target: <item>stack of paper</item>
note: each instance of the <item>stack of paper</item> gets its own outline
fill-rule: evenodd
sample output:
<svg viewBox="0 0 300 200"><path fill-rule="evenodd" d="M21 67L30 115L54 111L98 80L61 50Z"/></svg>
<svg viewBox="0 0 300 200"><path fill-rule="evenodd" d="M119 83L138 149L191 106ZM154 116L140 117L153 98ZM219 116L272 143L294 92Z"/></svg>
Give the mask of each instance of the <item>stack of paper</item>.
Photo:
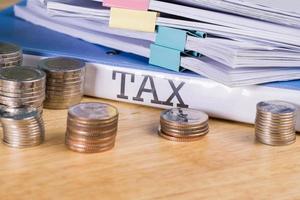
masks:
<svg viewBox="0 0 300 200"><path fill-rule="evenodd" d="M284 0L286 1L278 0L183 0L185 1L179 0L173 0L172 2L184 3L186 5L190 5L196 7L202 8L206 8L239 15L267 21L280 24L298 27L300 27L300 11L299 9L300 5L300 1L290 0Z"/></svg>
<svg viewBox="0 0 300 200"><path fill-rule="evenodd" d="M203 56L182 56L179 63L183 68L188 69L230 86L236 86L256 84L275 81L300 79L300 33L299 26L300 15L297 9L292 8L298 3L287 1L288 6L281 6L280 1L258 0L252 1L242 0L223 0L213 1L209 0L167 1L159 1L151 0L149 10L160 12L160 16L156 20L156 25L195 31L205 32L209 35L205 38L188 35L185 46L185 50L199 53ZM157 32L148 32L127 30L109 27L110 16L111 12L108 8L102 6L101 0L94 1L90 0L48 0L46 5L38 0L29 0L26 7L16 5L15 10L16 15L33 23L91 42L150 58L151 54L151 45L156 42Z"/></svg>

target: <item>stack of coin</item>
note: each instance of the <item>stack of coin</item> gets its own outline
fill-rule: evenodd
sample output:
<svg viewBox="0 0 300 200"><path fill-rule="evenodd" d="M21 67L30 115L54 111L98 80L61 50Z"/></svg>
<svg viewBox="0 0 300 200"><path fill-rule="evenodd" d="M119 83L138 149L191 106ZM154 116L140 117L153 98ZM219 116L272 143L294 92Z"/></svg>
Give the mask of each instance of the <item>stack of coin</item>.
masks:
<svg viewBox="0 0 300 200"><path fill-rule="evenodd" d="M0 104L5 105L12 108L18 108L26 106L29 106L37 108L42 112L42 107L45 96L45 87L46 77L45 73L41 71L36 68L30 67L20 67L16 67L6 68L0 69Z"/></svg>
<svg viewBox="0 0 300 200"><path fill-rule="evenodd" d="M84 81L85 69L85 63L78 59L62 57L55 58L50 58L42 60L38 65L40 69L46 72L47 76L46 89L46 99L44 103L44 108L55 109L66 109L73 105L77 104L81 101L83 94Z"/></svg>
<svg viewBox="0 0 300 200"><path fill-rule="evenodd" d="M276 146L285 145L291 144L295 142L296 138L295 130L296 118L296 107L290 103L279 101L267 101L265 102L261 102L257 104L257 112L255 126L255 132L257 141L258 141L264 144Z"/></svg>
<svg viewBox="0 0 300 200"><path fill-rule="evenodd" d="M90 103L83 103L73 106L69 109L67 122L66 139L66 144L68 148L74 151L86 153L94 153L101 152L109 150L113 148L115 144L115 139L117 134L118 120L118 112L116 108L110 105L106 104L89 102Z"/></svg>
<svg viewBox="0 0 300 200"><path fill-rule="evenodd" d="M1 110L1 121L3 128L3 143L11 147L18 148L22 148L36 146L40 144L44 141L44 136L45 132L43 120L37 109L30 107L25 108L14 108L16 109L9 108L8 110L4 109Z"/></svg>
<svg viewBox="0 0 300 200"><path fill-rule="evenodd" d="M164 138L169 140L181 142L186 142L195 141L201 139L203 135L206 135L209 131L209 127L208 122L209 118L207 114L198 110L193 109L181 108L175 108L167 110L162 112L160 118L160 122L159 135Z"/></svg>
<svg viewBox="0 0 300 200"><path fill-rule="evenodd" d="M22 63L23 58L22 53L22 51L20 47L16 45L8 43L0 42L0 68L12 67L16 66L20 66Z"/></svg>

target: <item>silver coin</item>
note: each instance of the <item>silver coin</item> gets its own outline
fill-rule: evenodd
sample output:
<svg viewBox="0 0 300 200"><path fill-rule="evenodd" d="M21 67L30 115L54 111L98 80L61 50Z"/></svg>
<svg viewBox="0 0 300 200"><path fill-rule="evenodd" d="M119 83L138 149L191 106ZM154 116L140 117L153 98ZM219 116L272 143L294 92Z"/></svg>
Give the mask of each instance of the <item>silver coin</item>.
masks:
<svg viewBox="0 0 300 200"><path fill-rule="evenodd" d="M19 61L15 62L10 62L0 63L0 68L9 68L19 66L22 64L22 61Z"/></svg>
<svg viewBox="0 0 300 200"><path fill-rule="evenodd" d="M9 101L20 102L27 101L44 100L46 96L45 93L37 93L37 94L29 96L16 96L18 97L14 96L15 97L0 95L0 100L5 101Z"/></svg>
<svg viewBox="0 0 300 200"><path fill-rule="evenodd" d="M84 92L82 91L84 90L80 90L80 89L78 90L68 91L66 90L62 91L58 91L48 90L47 92L47 96L53 96L51 95L57 96L57 95L61 96L65 96L66 94L66 96L71 95L80 95L82 96Z"/></svg>
<svg viewBox="0 0 300 200"><path fill-rule="evenodd" d="M75 117L76 118L90 121L99 120L104 120L113 118L117 116L118 115L118 111L115 107L108 104L92 102L84 102L86 103L81 103L70 108L68 112L68 114Z"/></svg>
<svg viewBox="0 0 300 200"><path fill-rule="evenodd" d="M81 80L80 82L68 83L51 83L47 82L46 87L50 87L55 88L53 87L64 88L68 88L79 87L79 88L83 87L83 83Z"/></svg>
<svg viewBox="0 0 300 200"><path fill-rule="evenodd" d="M181 108L174 108L172 109L166 110L161 113L161 118L166 121L169 122L181 125L195 125L202 124L208 121L209 118L207 114L201 111L195 109Z"/></svg>
<svg viewBox="0 0 300 200"><path fill-rule="evenodd" d="M43 83L43 78L45 81L46 74L40 70L27 67L14 67L10 68L0 69L0 77L2 88L5 84L6 85L12 84L13 85L17 83L22 83L27 84L25 83L41 82L42 85Z"/></svg>
<svg viewBox="0 0 300 200"><path fill-rule="evenodd" d="M34 142L26 142L28 143L20 142L17 141L13 143L12 142L3 140L3 144L7 146L7 147L21 149L34 147L39 145L43 143L44 140L43 139L39 140L35 140Z"/></svg>
<svg viewBox="0 0 300 200"><path fill-rule="evenodd" d="M5 64L9 64L7 65L17 63L22 63L23 59L22 61L22 58L17 58L11 57L13 58L0 58L1 63L2 65Z"/></svg>
<svg viewBox="0 0 300 200"><path fill-rule="evenodd" d="M48 80L61 81L70 81L83 80L85 76L85 69L82 70L77 72L76 72L60 74L52 74L48 72L47 73L47 78Z"/></svg>
<svg viewBox="0 0 300 200"><path fill-rule="evenodd" d="M43 88L45 88L45 86L44 82L39 81L33 82L25 82L9 81L11 82L0 80L0 89L4 91L16 91L16 93L19 93L21 91L27 91L31 90L34 91L39 90Z"/></svg>
<svg viewBox="0 0 300 200"><path fill-rule="evenodd" d="M284 146L292 144L296 142L296 139L289 141L283 141L279 142L273 141L264 140L266 139L261 140L258 138L256 138L257 141L267 145L274 146Z"/></svg>
<svg viewBox="0 0 300 200"><path fill-rule="evenodd" d="M46 86L46 91L55 92L68 92L66 91L72 92L83 91L84 87L82 86L73 86L69 87L71 86L65 87L54 87L48 86L47 88Z"/></svg>
<svg viewBox="0 0 300 200"><path fill-rule="evenodd" d="M51 93L47 92L46 95L47 98L51 99L58 98L65 99L69 99L73 97L76 98L74 97L78 97L78 98L83 96L83 92L81 91L77 92L70 92L72 93L66 92L61 92Z"/></svg>
<svg viewBox="0 0 300 200"><path fill-rule="evenodd" d="M4 131L9 132L9 134L5 134L6 138L17 138L17 140L31 140L35 138L41 137L41 131L45 131L39 127L31 128L24 128L22 129L19 127L15 129L10 129L4 128Z"/></svg>
<svg viewBox="0 0 300 200"><path fill-rule="evenodd" d="M12 54L20 51L22 49L18 46L10 43L4 42L0 42L0 54Z"/></svg>
<svg viewBox="0 0 300 200"><path fill-rule="evenodd" d="M50 98L60 98L60 97L64 99L67 98L75 97L79 97L83 96L83 92L82 90L78 90L68 91L67 90L63 91L53 91L51 90L46 92L46 96Z"/></svg>
<svg viewBox="0 0 300 200"><path fill-rule="evenodd" d="M1 121L6 124L10 126L11 127L16 127L23 126L28 127L40 125L43 125L43 120L39 118L42 118L40 117L31 117L33 118L29 118L22 120L12 120L9 118L2 118Z"/></svg>
<svg viewBox="0 0 300 200"><path fill-rule="evenodd" d="M35 97L43 95L45 95L45 92L43 91L23 93L12 93L0 91L0 96L12 98L24 98Z"/></svg>
<svg viewBox="0 0 300 200"><path fill-rule="evenodd" d="M17 102L5 101L1 100L0 103L1 104L3 104L10 107L14 108L25 107L23 106L39 107L42 103L43 105L43 100L32 101L28 102Z"/></svg>
<svg viewBox="0 0 300 200"><path fill-rule="evenodd" d="M83 95L63 95L65 96L61 95L63 96L54 95L50 96L51 95L47 96L46 95L46 100L48 101L55 102L57 101L62 102L60 101L67 102L71 102L80 101L82 99Z"/></svg>
<svg viewBox="0 0 300 200"><path fill-rule="evenodd" d="M268 117L260 115L261 114L257 114L256 119L257 120L268 122L274 122L281 123L279 122L283 123L293 121L291 120L295 119L296 115L288 116L290 117L272 116L268 116Z"/></svg>
<svg viewBox="0 0 300 200"><path fill-rule="evenodd" d="M75 79L79 79L83 77L84 77L85 74L85 70L80 70L82 71L76 72L60 73L52 74L49 72L47 72L47 78L49 79L53 78L56 79L67 80L72 79L70 80Z"/></svg>
<svg viewBox="0 0 300 200"><path fill-rule="evenodd" d="M50 58L42 60L38 65L41 69L46 71L49 72L55 73L66 72L72 72L81 71L85 66L85 62L79 59L64 57L56 57L54 58Z"/></svg>
<svg viewBox="0 0 300 200"><path fill-rule="evenodd" d="M69 88L75 88L73 87L83 88L83 82L71 83L49 83L49 81L46 85L46 87L53 88L64 88L62 89Z"/></svg>
<svg viewBox="0 0 300 200"><path fill-rule="evenodd" d="M281 101L265 101L257 104L257 109L259 112L268 113L284 115L287 114L295 113L297 109L294 105L287 102Z"/></svg>
<svg viewBox="0 0 300 200"><path fill-rule="evenodd" d="M46 98L45 94L40 94L42 95L27 97L10 97L0 96L0 101L7 102L5 101L9 101L17 103L30 102L37 101L41 101L41 102Z"/></svg>
<svg viewBox="0 0 300 200"><path fill-rule="evenodd" d="M66 79L51 78L47 78L47 83L50 84L54 83L55 84L73 84L80 83L84 82L84 76L83 76L79 78L69 79L68 80Z"/></svg>
<svg viewBox="0 0 300 200"><path fill-rule="evenodd" d="M8 54L0 54L0 59L14 58L18 57L22 59L23 59L23 55L21 50L19 51L14 53Z"/></svg>
<svg viewBox="0 0 300 200"><path fill-rule="evenodd" d="M17 65L21 65L23 61L23 60L19 58L17 59L14 58L10 59L1 59L0 57L0 65L1 67L5 67L5 65L10 65L8 64L14 65L12 64Z"/></svg>
<svg viewBox="0 0 300 200"><path fill-rule="evenodd" d="M36 93L40 92L44 93L45 91L45 85L34 85L34 84L30 86L30 85L20 87L20 86L15 85L7 86L9 85L2 86L0 80L0 91L3 93L21 94L32 93Z"/></svg>
<svg viewBox="0 0 300 200"><path fill-rule="evenodd" d="M14 109L13 111L9 112L6 111L8 110L4 110L2 113L1 111L1 118L3 118L15 120L23 120L29 118L35 117L38 116L38 113L36 108L31 107L28 107L24 108Z"/></svg>
<svg viewBox="0 0 300 200"><path fill-rule="evenodd" d="M60 103L58 102L65 103L77 103L75 102L79 103L81 101L82 97L80 96L74 96L70 97L60 97L62 98L56 97L46 97L45 102L46 104L47 102L54 103Z"/></svg>
<svg viewBox="0 0 300 200"><path fill-rule="evenodd" d="M63 91L78 90L83 90L84 88L83 83L82 85L64 86L51 86L47 85L46 88L47 91L51 90L52 91Z"/></svg>
<svg viewBox="0 0 300 200"><path fill-rule="evenodd" d="M286 140L288 140L296 138L296 136L292 131L290 134L282 135L278 134L274 135L276 134L271 135L267 135L263 133L259 132L257 132L256 135L256 137L258 137L262 139L265 139L277 141L283 140L281 141Z"/></svg>
<svg viewBox="0 0 300 200"><path fill-rule="evenodd" d="M16 57L12 56L11 57L1 58L0 56L0 60L5 63L6 62L16 62L21 61L24 59L20 56L14 56Z"/></svg>

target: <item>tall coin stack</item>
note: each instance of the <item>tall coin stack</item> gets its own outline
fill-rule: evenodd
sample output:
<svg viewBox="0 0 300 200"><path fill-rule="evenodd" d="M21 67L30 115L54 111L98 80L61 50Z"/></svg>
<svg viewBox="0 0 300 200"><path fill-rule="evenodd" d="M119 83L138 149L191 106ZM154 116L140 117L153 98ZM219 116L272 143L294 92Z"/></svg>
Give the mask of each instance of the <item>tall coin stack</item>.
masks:
<svg viewBox="0 0 300 200"><path fill-rule="evenodd" d="M1 109L1 121L3 128L3 142L8 146L16 148L21 148L37 146L43 142L45 133L44 124L43 120L40 114L36 108L29 107L25 108L5 109Z"/></svg>
<svg viewBox="0 0 300 200"><path fill-rule="evenodd" d="M42 108L43 102L45 98L45 85L46 77L45 73L41 71L36 68L30 67L13 67L7 68L0 69L0 104L4 105L10 108L18 108L28 106L37 108L42 113Z"/></svg>
<svg viewBox="0 0 300 200"><path fill-rule="evenodd" d="M181 108L175 108L167 110L162 112L160 118L160 122L159 135L164 138L173 141L182 142L186 142L195 141L200 139L209 132L209 126L208 124L209 118L207 114L198 110L193 109Z"/></svg>
<svg viewBox="0 0 300 200"><path fill-rule="evenodd" d="M68 114L66 136L66 144L68 148L74 151L86 153L94 153L101 152L109 150L113 148L115 144L115 139L117 134L118 122L118 112L116 108L110 105L106 104L89 102L90 103L83 103L73 106L69 109Z"/></svg>
<svg viewBox="0 0 300 200"><path fill-rule="evenodd" d="M280 101L264 101L266 102L261 102L257 104L257 113L256 117L255 128L256 140L264 144L276 146L285 145L291 144L295 142L296 138L295 128L296 122L296 111L297 111L295 106L289 103Z"/></svg>
<svg viewBox="0 0 300 200"><path fill-rule="evenodd" d="M22 55L22 51L20 47L16 45L8 43L0 42L0 68L12 67L19 66L22 64L23 57Z"/></svg>
<svg viewBox="0 0 300 200"><path fill-rule="evenodd" d="M50 58L42 60L38 65L40 69L46 72L47 76L46 89L46 99L44 103L44 108L55 109L66 109L73 105L77 104L81 101L83 94L84 81L85 71L85 64L82 60L70 58L62 57L58 57L56 58Z"/></svg>

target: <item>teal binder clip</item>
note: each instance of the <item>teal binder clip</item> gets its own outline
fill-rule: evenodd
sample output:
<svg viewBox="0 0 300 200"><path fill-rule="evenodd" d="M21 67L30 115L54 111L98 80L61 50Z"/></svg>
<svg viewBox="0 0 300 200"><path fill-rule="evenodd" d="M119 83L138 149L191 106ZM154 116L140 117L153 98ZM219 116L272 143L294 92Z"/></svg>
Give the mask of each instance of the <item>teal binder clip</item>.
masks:
<svg viewBox="0 0 300 200"><path fill-rule="evenodd" d="M150 54L149 63L153 65L162 67L173 71L177 71L177 72L185 70L185 69L181 67L181 57L185 56L194 57L200 57L201 55L202 54L192 51L186 51L182 52L178 50L162 46L155 44L151 44L150 47Z"/></svg>
<svg viewBox="0 0 300 200"><path fill-rule="evenodd" d="M200 38L204 38L206 37L206 33L198 31L189 31L178 29L163 26L159 26L157 30L157 34L155 44L166 47L178 50L184 53L186 44L187 36L189 35Z"/></svg>
<svg viewBox="0 0 300 200"><path fill-rule="evenodd" d="M181 71L180 62L181 64L181 51L174 49L169 48L154 44L151 44L150 48L151 52L150 58L149 61L150 64L162 67L170 70L177 71Z"/></svg>

